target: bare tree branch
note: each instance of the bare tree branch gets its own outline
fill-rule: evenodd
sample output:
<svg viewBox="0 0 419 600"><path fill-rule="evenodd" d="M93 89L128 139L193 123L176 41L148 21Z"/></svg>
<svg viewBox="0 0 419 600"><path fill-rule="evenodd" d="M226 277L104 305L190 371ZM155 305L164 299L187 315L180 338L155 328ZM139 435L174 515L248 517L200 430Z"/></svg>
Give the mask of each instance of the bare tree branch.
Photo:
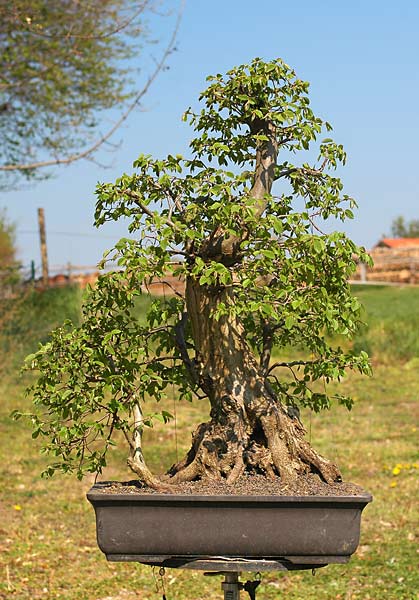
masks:
<svg viewBox="0 0 419 600"><path fill-rule="evenodd" d="M28 163L0 165L0 171L21 171L32 170L52 166L72 163L82 159L88 158L101 147L104 143L108 141L127 119L140 102L165 66L168 56L174 51L177 36L179 29L184 6L184 2L182 2L174 29L168 44L165 49L162 56L156 65L154 70L141 90L136 95L132 102L116 122L109 130L87 149L81 152L65 157L59 157L42 161Z"/></svg>

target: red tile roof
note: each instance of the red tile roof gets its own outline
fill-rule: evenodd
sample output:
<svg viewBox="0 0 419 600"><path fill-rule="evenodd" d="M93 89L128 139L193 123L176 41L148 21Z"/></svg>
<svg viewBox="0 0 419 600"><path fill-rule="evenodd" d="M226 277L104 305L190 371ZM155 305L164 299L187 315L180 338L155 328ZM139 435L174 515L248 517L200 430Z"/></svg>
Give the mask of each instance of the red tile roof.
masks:
<svg viewBox="0 0 419 600"><path fill-rule="evenodd" d="M400 248L419 247L419 238L382 238L379 243L375 246L377 247Z"/></svg>

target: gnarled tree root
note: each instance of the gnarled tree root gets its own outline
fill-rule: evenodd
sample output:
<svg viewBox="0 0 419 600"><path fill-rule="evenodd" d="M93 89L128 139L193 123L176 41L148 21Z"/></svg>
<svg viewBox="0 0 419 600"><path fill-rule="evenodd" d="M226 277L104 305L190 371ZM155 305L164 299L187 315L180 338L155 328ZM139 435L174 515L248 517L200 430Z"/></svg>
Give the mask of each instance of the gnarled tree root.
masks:
<svg viewBox="0 0 419 600"><path fill-rule="evenodd" d="M127 463L130 468L139 478L139 480L147 486L159 492L173 493L174 491L173 486L167 484L163 482L158 478L152 474L146 465L144 461L131 457L127 458Z"/></svg>
<svg viewBox="0 0 419 600"><path fill-rule="evenodd" d="M256 418L253 414L250 419L225 426L213 420L199 426L193 437L192 446L186 458L168 471L168 482L173 484L200 479L223 480L232 485L245 471L261 473L272 479L277 476L287 483L294 481L301 475L314 472L327 483L341 481L341 475L337 466L318 454L304 438L305 431L299 420L292 417L279 405L275 410L270 410Z"/></svg>
<svg viewBox="0 0 419 600"><path fill-rule="evenodd" d="M160 492L174 493L178 484L195 480L224 481L228 484L234 484L245 472L262 474L271 479L279 476L284 483L292 483L300 476L310 473L314 473L327 483L342 481L338 467L317 453L305 438L305 430L298 418L289 415L280 402L273 403L271 398L265 397L240 410L234 402L225 403L223 410L212 413L212 419L208 422L200 424L193 435L191 448L183 460L171 467L166 476L158 478L153 475L146 465L141 453L134 453L128 460L128 465L147 486Z"/></svg>

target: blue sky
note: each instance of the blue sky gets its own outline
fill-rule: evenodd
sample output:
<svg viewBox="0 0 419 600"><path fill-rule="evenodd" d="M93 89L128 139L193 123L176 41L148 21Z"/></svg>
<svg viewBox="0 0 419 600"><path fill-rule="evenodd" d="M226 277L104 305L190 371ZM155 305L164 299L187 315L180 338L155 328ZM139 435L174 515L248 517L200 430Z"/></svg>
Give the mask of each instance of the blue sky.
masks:
<svg viewBox="0 0 419 600"><path fill-rule="evenodd" d="M371 0L344 2L324 0L303 0L293 3L280 0L267 0L258 3L253 0L187 0L179 34L178 51L169 59L170 69L161 74L144 100L144 109L131 115L127 125L115 135L114 141L121 144L113 154L102 152L96 157L111 166L105 170L91 162L81 162L52 171L56 178L1 195L0 206L7 207L8 215L17 225L17 241L21 260L27 266L32 259L39 265L39 248L37 234L37 206L45 207L50 265L95 265L105 249L126 233L123 223L97 230L92 227L95 185L99 181L112 181L123 172L130 172L132 161L142 152L158 156L186 152L191 130L181 119L181 114L189 105L197 106L197 96L205 86L205 77L249 61L257 55L265 59L280 57L296 70L298 76L310 82L310 98L315 112L333 124L333 138L344 145L348 155L347 165L340 173L347 193L355 197L360 205L353 221L340 226L357 242L369 248L385 233L389 233L392 219L401 214L408 219L419 218L419 177L418 156L419 120L419 3L414 0ZM154 19L150 24L154 34L163 41L169 37L174 18Z"/></svg>

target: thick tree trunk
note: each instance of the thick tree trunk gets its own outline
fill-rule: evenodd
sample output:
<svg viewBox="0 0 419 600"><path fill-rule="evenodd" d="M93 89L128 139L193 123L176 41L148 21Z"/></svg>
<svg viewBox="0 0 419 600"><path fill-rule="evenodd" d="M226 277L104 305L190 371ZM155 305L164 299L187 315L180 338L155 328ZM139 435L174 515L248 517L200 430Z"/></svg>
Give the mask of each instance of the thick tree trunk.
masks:
<svg viewBox="0 0 419 600"><path fill-rule="evenodd" d="M240 477L245 470L261 472L270 477L280 476L287 483L308 472L315 472L328 483L342 479L338 468L317 453L304 438L305 432L299 420L289 415L287 409L274 394L264 373L245 338L243 326L236 317L227 314L216 320L213 315L220 303L232 306L234 302L233 290L214 286L201 286L197 280L188 276L186 284L186 306L191 325L196 354L194 368L200 386L208 396L211 404L211 420L199 426L193 436L192 446L185 459L170 469L168 479L172 484L199 479L224 479L231 484ZM256 216L262 215L275 178L278 148L276 125L256 117L249 125L252 134L263 134L265 139L256 150L254 180L248 197L253 200ZM201 245L199 255L205 261L217 261L231 268L241 260L240 247L246 236L246 231L239 236L228 234L219 225ZM266 363L266 357L262 357L262 364Z"/></svg>
<svg viewBox="0 0 419 600"><path fill-rule="evenodd" d="M307 472L316 472L327 482L340 481L340 473L337 467L319 455L304 438L305 432L299 420L290 416L287 409L275 395L261 372L257 361L245 339L243 327L237 318L227 315L216 320L212 314L220 303L231 304L234 299L229 290L199 285L194 279L189 278L186 287L186 298L188 315L191 321L194 342L197 353L196 360L201 386L208 395L211 405L210 421L199 426L193 436L192 447L184 460L173 466L169 472L169 480L172 484L199 479L224 479L231 484L247 470L262 473L271 478L279 475L283 481L288 482Z"/></svg>

